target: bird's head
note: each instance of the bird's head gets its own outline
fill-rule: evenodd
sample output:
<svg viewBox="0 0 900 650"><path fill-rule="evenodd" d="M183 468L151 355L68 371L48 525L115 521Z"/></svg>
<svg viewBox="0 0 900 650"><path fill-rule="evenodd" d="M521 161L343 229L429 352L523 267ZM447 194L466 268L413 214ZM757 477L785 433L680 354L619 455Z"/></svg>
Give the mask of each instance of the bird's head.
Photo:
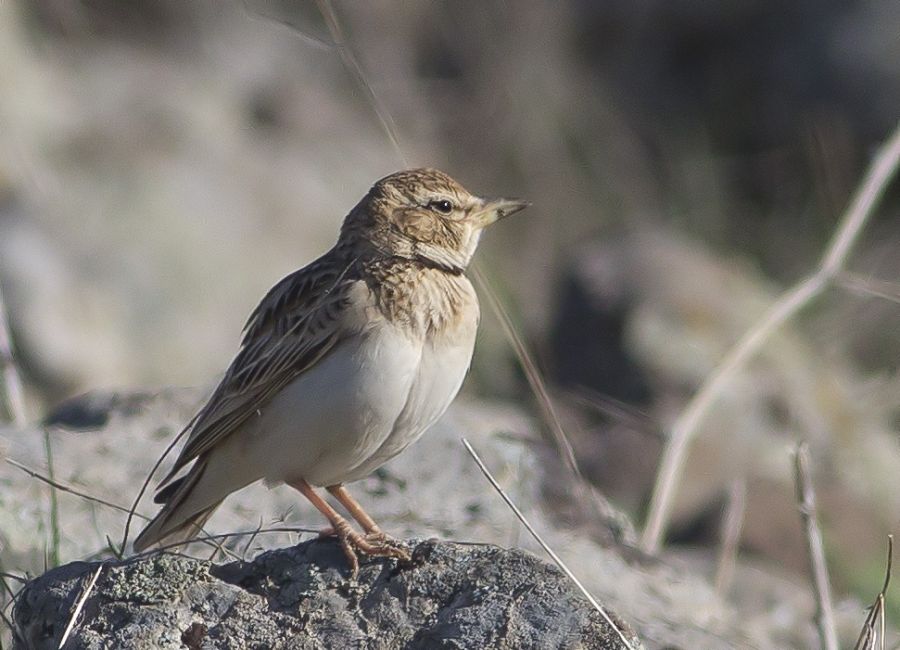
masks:
<svg viewBox="0 0 900 650"><path fill-rule="evenodd" d="M432 169L415 169L394 173L378 181L347 217L341 231L341 240L358 249L367 249L375 254L418 261L426 265L461 273L468 264L477 246L482 228L526 207L528 203L513 199L487 199L473 195L445 173Z"/></svg>

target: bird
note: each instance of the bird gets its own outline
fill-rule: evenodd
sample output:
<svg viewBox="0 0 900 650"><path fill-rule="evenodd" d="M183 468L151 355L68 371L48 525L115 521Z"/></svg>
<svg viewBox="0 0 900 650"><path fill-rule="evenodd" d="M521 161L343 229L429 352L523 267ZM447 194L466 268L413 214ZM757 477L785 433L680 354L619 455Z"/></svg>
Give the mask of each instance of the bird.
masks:
<svg viewBox="0 0 900 650"><path fill-rule="evenodd" d="M193 539L226 496L261 479L270 485L286 484L301 492L330 523L321 534L337 537L355 576L359 568L358 554L410 559L402 543L384 533L344 486L363 478L408 447L436 422L455 398L470 367L480 315L478 297L466 273L484 228L530 205L519 199L476 197L443 171L426 168L395 172L377 181L344 219L336 244L324 255L276 283L249 316L238 352L211 396L183 430L188 438L168 474L160 481L154 500L163 506L134 541L134 551ZM325 488L362 528L361 534L316 489Z"/></svg>

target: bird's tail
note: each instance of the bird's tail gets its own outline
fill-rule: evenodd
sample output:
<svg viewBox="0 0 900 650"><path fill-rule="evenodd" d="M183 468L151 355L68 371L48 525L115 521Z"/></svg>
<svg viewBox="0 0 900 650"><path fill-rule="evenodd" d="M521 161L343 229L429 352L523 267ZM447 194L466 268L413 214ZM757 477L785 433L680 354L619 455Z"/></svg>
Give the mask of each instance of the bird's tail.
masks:
<svg viewBox="0 0 900 650"><path fill-rule="evenodd" d="M158 492L154 501L166 504L136 538L133 545L136 552L140 552L152 546L184 542L199 535L205 523L221 503L221 499L210 505L198 505L191 497L206 468L206 463L199 459L185 476L174 481Z"/></svg>

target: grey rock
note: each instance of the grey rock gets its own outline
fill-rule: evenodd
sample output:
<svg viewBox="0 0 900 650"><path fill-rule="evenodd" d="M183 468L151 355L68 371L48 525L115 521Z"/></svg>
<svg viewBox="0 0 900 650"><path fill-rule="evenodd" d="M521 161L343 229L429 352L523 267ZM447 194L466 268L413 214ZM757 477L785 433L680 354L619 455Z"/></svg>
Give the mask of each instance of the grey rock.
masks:
<svg viewBox="0 0 900 650"><path fill-rule="evenodd" d="M296 546L263 553L252 561L218 565L176 554L158 553L121 562L97 563L76 562L54 569L31 582L21 594L14 610L18 650L56 649L92 575L103 566L64 647L71 650L175 648L557 648L616 649L625 647L615 631L558 570L523 551L507 550L491 545L461 545L432 540L416 543L408 566L386 559L364 559L357 579L348 578L346 561L336 542L316 539ZM615 618L618 627L625 630L633 647L642 647L628 625Z"/></svg>
<svg viewBox="0 0 900 650"><path fill-rule="evenodd" d="M537 444L536 424L514 406L460 398L427 435L372 476L349 487L384 530L400 538L430 538L522 548L543 557L543 553L485 479L458 439L464 434L529 521L595 597L625 612L648 649L737 647L770 648L803 647L794 631L809 629L814 603L801 585L796 591L804 607L773 607L773 598L760 598L756 609L745 603L739 609L713 590L703 572L678 562L636 562L618 548L597 543L595 534L566 526L555 514L575 509L562 502L560 494L577 503L580 493L566 470ZM93 496L128 507L150 467L195 410L204 391L169 388L122 395L118 401L128 404L149 393L155 396L138 411L112 406L117 400L96 395L90 401L111 406L99 411L108 423L97 431L50 430L55 478ZM39 575L45 572L49 524L56 516L61 534L58 552L62 562L109 557L109 540L120 543L126 513L59 491L59 508L54 512L47 485L18 469L0 462L0 564L14 575ZM209 534L230 533L224 548L242 557L297 544L299 531L307 528L314 535L324 522L316 510L286 485L270 489L258 483L230 496L209 523ZM0 426L0 447L6 447L9 457L47 474L44 432L39 428L17 430ZM156 509L148 492L139 504L138 514L152 515ZM183 551L196 557L208 557L210 548L198 544ZM0 624L0 644L10 647L8 631ZM856 625L860 609L849 608L848 616ZM549 485L555 486L553 502L545 500ZM185 618L183 632L194 620ZM140 524L132 521L131 534Z"/></svg>

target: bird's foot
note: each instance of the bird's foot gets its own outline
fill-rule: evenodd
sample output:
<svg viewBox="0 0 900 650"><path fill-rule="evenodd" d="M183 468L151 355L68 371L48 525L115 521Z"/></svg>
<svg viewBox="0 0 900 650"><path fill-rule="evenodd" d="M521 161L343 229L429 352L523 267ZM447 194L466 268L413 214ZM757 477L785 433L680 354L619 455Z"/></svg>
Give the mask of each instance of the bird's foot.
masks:
<svg viewBox="0 0 900 650"><path fill-rule="evenodd" d="M405 562L411 561L411 556L408 551L406 543L383 532L376 527L365 535L365 540L374 547L382 549L386 549L390 552L384 554L398 559Z"/></svg>
<svg viewBox="0 0 900 650"><path fill-rule="evenodd" d="M351 578L356 578L359 568L358 553L375 557L392 557L405 562L411 561L411 557L402 541L393 538L382 532L376 528L364 535L352 529L348 522L341 520L334 526L320 531L320 537L329 536L336 536L348 560L351 570Z"/></svg>

